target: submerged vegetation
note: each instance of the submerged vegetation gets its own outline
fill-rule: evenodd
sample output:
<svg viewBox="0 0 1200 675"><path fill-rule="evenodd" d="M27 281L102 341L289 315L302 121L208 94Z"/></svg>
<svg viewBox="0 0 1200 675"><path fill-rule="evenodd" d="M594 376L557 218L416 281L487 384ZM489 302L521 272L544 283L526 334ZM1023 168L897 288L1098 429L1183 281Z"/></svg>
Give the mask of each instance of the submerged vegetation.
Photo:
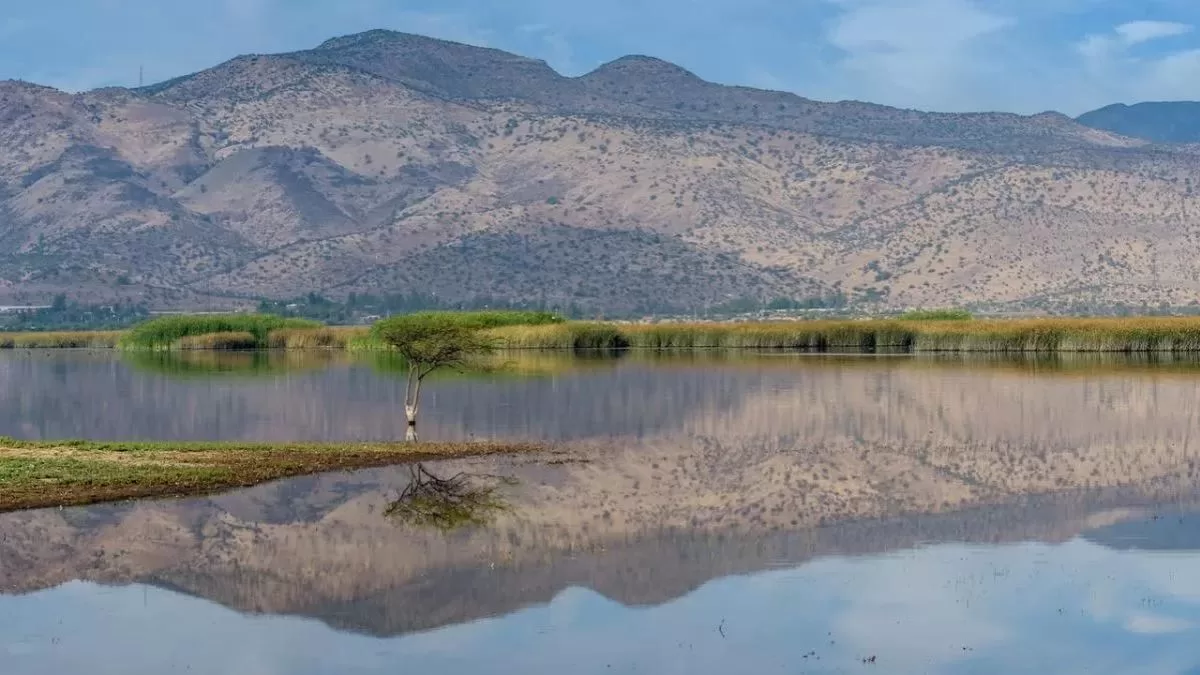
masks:
<svg viewBox="0 0 1200 675"><path fill-rule="evenodd" d="M231 488L250 486L285 477L449 458L496 454L529 453L542 449L539 445L515 443L316 443L279 444L223 442L194 443L127 443L74 441L52 442L29 442L0 438L0 510L76 505L148 497L200 495Z"/></svg>

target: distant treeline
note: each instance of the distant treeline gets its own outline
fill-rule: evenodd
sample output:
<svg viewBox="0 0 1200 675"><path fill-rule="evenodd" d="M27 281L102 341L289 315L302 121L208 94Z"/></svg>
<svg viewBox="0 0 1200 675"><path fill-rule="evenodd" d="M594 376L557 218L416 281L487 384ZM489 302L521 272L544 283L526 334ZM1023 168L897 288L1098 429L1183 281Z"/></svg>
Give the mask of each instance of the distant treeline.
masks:
<svg viewBox="0 0 1200 675"><path fill-rule="evenodd" d="M345 301L339 301L314 293L287 300L262 300L257 308L260 313L288 317L314 319L330 325L350 325L364 323L368 318L432 310L469 311L486 309L552 311L569 318L585 318L585 311L577 305L569 304L563 307L555 306L541 306L536 303L516 303L499 299L480 297L469 301L449 302L435 296L416 293L410 294L388 294L382 295L349 293Z"/></svg>
<svg viewBox="0 0 1200 675"><path fill-rule="evenodd" d="M151 315L148 308L142 304L122 303L98 304L81 304L68 301L65 295L57 295L48 307L31 310L17 310L0 313L0 330L22 332L92 330L116 330L126 328L145 320Z"/></svg>
<svg viewBox="0 0 1200 675"><path fill-rule="evenodd" d="M262 300L258 308L259 313L318 320L331 325L350 325L364 323L368 318L431 310L468 311L492 309L553 312L571 320L603 318L616 319L650 316L701 316L718 318L765 311L796 311L846 308L848 299L842 294L804 298L740 298L698 307L685 307L666 302L649 304L644 302L629 310L600 312L575 303L531 302L513 302L497 298L477 297L468 301L449 302L431 295L419 294L349 294L345 301L334 300L315 293L287 300Z"/></svg>

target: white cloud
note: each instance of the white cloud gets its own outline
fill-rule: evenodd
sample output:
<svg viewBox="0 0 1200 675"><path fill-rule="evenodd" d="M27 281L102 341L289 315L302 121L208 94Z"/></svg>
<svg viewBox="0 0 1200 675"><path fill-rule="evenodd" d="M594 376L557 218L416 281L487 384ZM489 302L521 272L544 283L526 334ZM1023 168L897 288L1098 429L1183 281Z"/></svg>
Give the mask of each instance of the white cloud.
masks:
<svg viewBox="0 0 1200 675"><path fill-rule="evenodd" d="M964 82L973 79L972 64L977 63L976 54L986 49L985 38L1013 26L1013 19L983 9L971 0L918 0L903 5L882 0L840 0L836 4L845 10L833 23L826 36L829 43L844 53L839 75L851 77L858 88L870 88L889 103L928 108L954 107L961 102L960 92Z"/></svg>
<svg viewBox="0 0 1200 675"><path fill-rule="evenodd" d="M1086 35L1077 45L1076 49L1093 68L1098 62L1118 58L1124 58L1132 47L1157 40L1186 34L1192 31L1193 27L1187 24L1173 22L1151 21L1135 21L1116 26L1110 33Z"/></svg>
<svg viewBox="0 0 1200 675"><path fill-rule="evenodd" d="M1154 21L1143 20L1125 23L1116 27L1115 32L1124 43L1131 46L1154 40L1187 34L1193 30L1192 25L1176 22Z"/></svg>
<svg viewBox="0 0 1200 675"><path fill-rule="evenodd" d="M1140 613L1131 616L1126 620L1125 625L1126 630L1132 633L1142 635L1158 635L1180 633L1194 629L1194 624L1186 620L1152 614Z"/></svg>
<svg viewBox="0 0 1200 675"><path fill-rule="evenodd" d="M1080 61L1080 75L1085 81L1094 101L1091 107L1119 101L1132 102L1147 100L1174 100L1200 97L1200 48L1144 54L1135 48L1151 42L1190 33L1194 29L1190 24L1158 21L1138 21L1118 25L1109 33L1087 35L1074 46Z"/></svg>

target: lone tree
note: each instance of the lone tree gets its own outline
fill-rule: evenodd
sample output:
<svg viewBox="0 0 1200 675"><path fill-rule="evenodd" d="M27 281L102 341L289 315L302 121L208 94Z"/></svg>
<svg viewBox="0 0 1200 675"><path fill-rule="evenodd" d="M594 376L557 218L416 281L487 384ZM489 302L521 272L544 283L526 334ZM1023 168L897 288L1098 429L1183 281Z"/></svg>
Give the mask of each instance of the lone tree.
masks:
<svg viewBox="0 0 1200 675"><path fill-rule="evenodd" d="M424 378L439 368L464 369L471 359L491 350L491 344L481 336L476 329L466 326L449 314L428 313L397 316L377 322L372 329L376 338L393 348L405 360L408 370L405 395L405 412L409 427L415 427L419 406L420 389Z"/></svg>

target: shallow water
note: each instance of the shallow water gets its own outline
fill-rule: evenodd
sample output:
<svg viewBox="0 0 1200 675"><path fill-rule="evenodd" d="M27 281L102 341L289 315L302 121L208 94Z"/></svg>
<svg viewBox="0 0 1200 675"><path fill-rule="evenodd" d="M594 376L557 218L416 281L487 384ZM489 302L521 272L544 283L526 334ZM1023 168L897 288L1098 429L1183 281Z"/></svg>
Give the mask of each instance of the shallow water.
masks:
<svg viewBox="0 0 1200 675"><path fill-rule="evenodd" d="M616 361L521 357L505 373L441 379L430 385L420 430L424 438L535 438L571 441L557 458L478 459L425 465L432 474L494 486L497 506L481 525L443 533L388 513L413 476L407 467L299 478L215 497L0 514L0 673L102 673L743 673L1200 672L1200 583L1200 504L1194 447L1200 370L1194 360L1141 362L1110 358L990 359L887 357L707 356L658 360L636 355ZM392 414L404 383L389 364L353 359L237 356L209 362L130 363L110 354L60 353L0 355L0 435L28 437L332 439L402 437L405 425Z"/></svg>

